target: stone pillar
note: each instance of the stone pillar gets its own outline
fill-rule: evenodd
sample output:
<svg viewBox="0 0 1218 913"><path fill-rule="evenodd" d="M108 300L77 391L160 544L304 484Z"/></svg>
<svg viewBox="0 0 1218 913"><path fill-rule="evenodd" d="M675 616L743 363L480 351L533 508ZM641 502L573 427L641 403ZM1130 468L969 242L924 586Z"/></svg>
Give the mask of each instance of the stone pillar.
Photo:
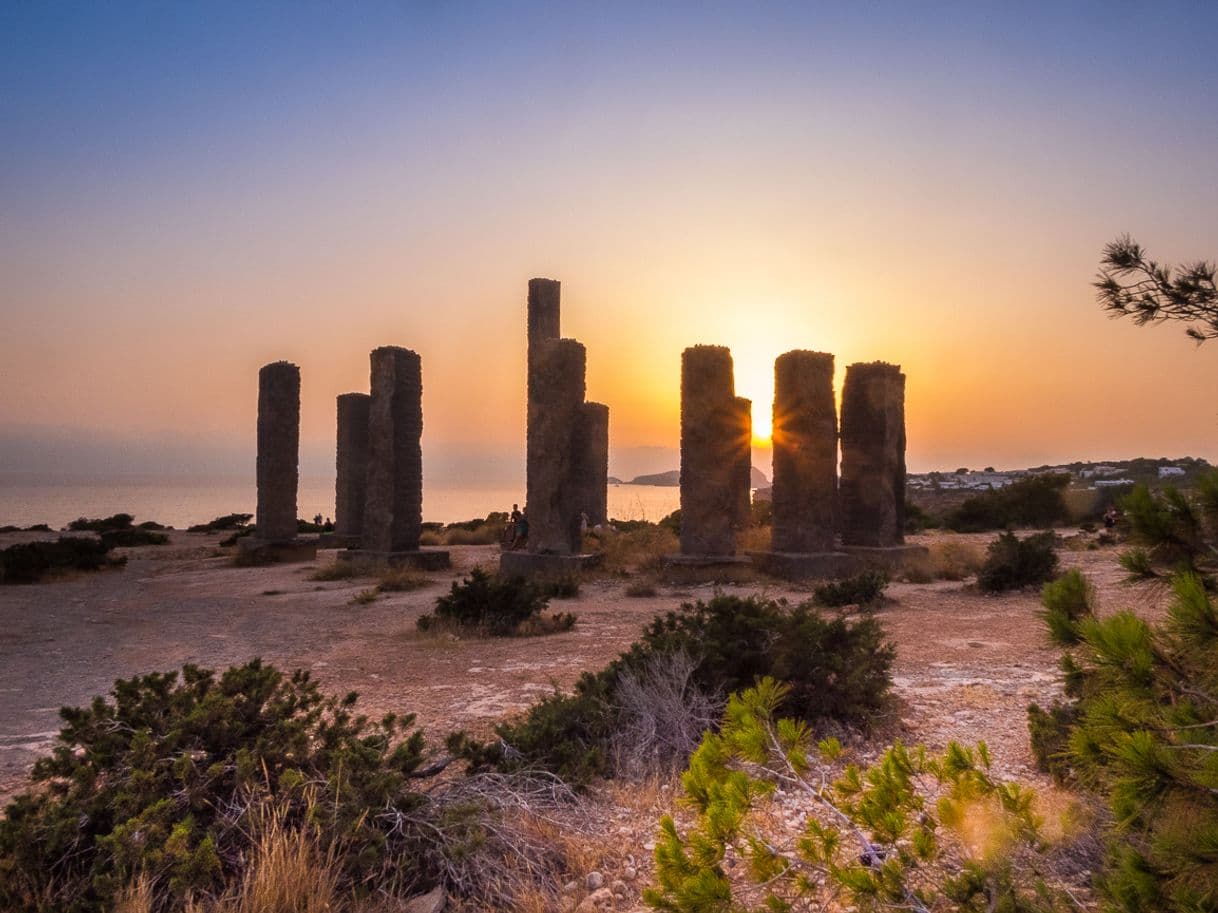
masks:
<svg viewBox="0 0 1218 913"><path fill-rule="evenodd" d="M738 449L740 408L734 393L733 366L730 351L724 346L694 346L683 351L681 385L681 551L683 555L730 556L735 554L734 528L740 513L740 463Z"/></svg>
<svg viewBox="0 0 1218 913"><path fill-rule="evenodd" d="M575 430L581 424L584 404L586 352L583 345L572 339L554 339L531 345L530 372L534 396L529 397L528 434L529 473L527 483L527 513L529 525L529 552L566 555L579 553L581 544L579 526L581 508L576 474L582 461L577 455Z"/></svg>
<svg viewBox="0 0 1218 913"><path fill-rule="evenodd" d="M587 514L589 526L607 523L608 446L609 412L607 405L585 402L580 409L580 420L576 426L573 442L576 463L574 477L577 490L578 511Z"/></svg>
<svg viewBox="0 0 1218 913"><path fill-rule="evenodd" d="M751 525L752 513L751 507L752 499L752 435L751 400L737 396L733 401L733 419L731 429L734 436L731 445L736 471L734 482L737 506L735 524L735 529L740 530L747 528Z"/></svg>
<svg viewBox="0 0 1218 913"><path fill-rule="evenodd" d="M545 391L539 391L537 374L534 368L535 354L544 343L560 338L560 297L561 285L559 281L545 278L533 278L528 282L527 316L526 437L526 493L532 489L534 476L545 471L545 464L551 457L536 445L532 429L537 418L538 398Z"/></svg>
<svg viewBox="0 0 1218 913"><path fill-rule="evenodd" d="M380 347L371 352L371 392L369 412L365 511L361 544L366 551L381 553L413 552L418 550L421 530L422 478L421 434L422 416L421 359L414 351L398 347Z"/></svg>
<svg viewBox="0 0 1218 913"><path fill-rule="evenodd" d="M837 421L833 385L834 360L831 354L797 350L783 354L775 361L775 394L773 406L773 518L772 551L788 553L817 553L834 551L835 505L837 494Z"/></svg>
<svg viewBox="0 0 1218 913"><path fill-rule="evenodd" d="M848 367L843 391L841 429L842 462L839 500L843 544L848 546L893 547L903 543L905 463L904 392L905 377L895 365L877 362L855 364Z"/></svg>
<svg viewBox="0 0 1218 913"><path fill-rule="evenodd" d="M259 371L259 387L257 433L257 493L256 538L268 542L294 540L297 535L297 505L301 370L294 364L281 361L266 365Z"/></svg>
<svg viewBox="0 0 1218 913"><path fill-rule="evenodd" d="M362 534L367 488L369 433L370 395L362 393L348 393L337 396L336 500L335 536L358 542Z"/></svg>

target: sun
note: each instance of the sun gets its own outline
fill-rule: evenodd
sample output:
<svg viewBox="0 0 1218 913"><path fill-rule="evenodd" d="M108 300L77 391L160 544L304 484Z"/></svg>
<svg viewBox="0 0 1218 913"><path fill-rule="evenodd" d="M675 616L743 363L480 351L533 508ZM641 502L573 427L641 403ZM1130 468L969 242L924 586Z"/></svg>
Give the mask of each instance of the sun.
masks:
<svg viewBox="0 0 1218 913"><path fill-rule="evenodd" d="M754 400L752 416L752 444L756 447L769 447L772 442L772 431L771 410L768 403L762 404L762 408L758 408L758 403Z"/></svg>

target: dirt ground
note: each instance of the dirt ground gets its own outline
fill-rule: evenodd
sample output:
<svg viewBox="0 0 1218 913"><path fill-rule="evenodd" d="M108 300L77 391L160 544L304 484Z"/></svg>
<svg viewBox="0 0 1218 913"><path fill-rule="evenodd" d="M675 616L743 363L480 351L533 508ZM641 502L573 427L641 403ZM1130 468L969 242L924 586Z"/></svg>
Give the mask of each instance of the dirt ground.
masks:
<svg viewBox="0 0 1218 913"><path fill-rule="evenodd" d="M663 588L653 598L627 598L623 579L585 581L580 596L551 605L578 614L578 623L567 633L535 638L469 639L419 634L414 622L453 581L476 565L497 566L495 546L452 546L453 570L428 574L431 584L415 592L383 594L368 604L353 603L354 595L374 584L369 578L318 583L309 577L334 554L321 551L318 562L240 569L216 549L216 535L175 533L169 546L129 549L126 568L35 585L0 587L0 801L17 791L34 759L48 750L58 729L57 710L107 692L116 678L193 663L218 669L259 656L284 668L306 668L332 692L358 691L361 709L373 716L388 711L411 711L437 743L454 727L482 733L549 690L569 687L582 671L598 669L630 645L651 618L688 600L712 596L712 585ZM941 748L950 739L988 742L998 773L1044 787L1048 781L1034 770L1024 711L1029 702L1049 703L1059 693L1058 652L1049 646L1037 615L1038 593L983 596L970 581L893 584L879 616L896 648L895 681L901 738ZM1101 613L1127 607L1158 615L1163 593L1123 586L1114 547L1061 549L1063 567L1080 567L1096 585ZM648 808L632 818L629 807L608 801L604 825L622 836L620 859L647 856L656 820ZM805 599L809 589L774 582L720 587L725 591ZM935 534L910 538L925 545L945 536L982 546L993 537ZM0 548L30 535L0 534Z"/></svg>

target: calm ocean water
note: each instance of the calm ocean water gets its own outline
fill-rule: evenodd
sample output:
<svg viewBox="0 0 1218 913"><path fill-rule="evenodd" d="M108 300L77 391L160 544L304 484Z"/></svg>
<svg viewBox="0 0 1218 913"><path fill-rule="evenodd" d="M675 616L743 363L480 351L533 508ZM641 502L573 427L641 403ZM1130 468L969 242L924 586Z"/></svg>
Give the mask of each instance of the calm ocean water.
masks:
<svg viewBox="0 0 1218 913"><path fill-rule="evenodd" d="M26 526L44 522L57 529L81 516L102 517L123 511L135 515L137 522L151 520L181 528L231 513L254 513L256 497L253 479L235 477L95 476L58 476L28 473L0 474L0 525ZM524 502L524 487L425 484L423 510L424 520L448 523L484 516L494 510L509 511L513 503ZM674 487L611 485L608 492L609 515L614 518L658 520L679 507L679 490ZM334 516L334 478L302 478L298 494L298 516L305 518Z"/></svg>

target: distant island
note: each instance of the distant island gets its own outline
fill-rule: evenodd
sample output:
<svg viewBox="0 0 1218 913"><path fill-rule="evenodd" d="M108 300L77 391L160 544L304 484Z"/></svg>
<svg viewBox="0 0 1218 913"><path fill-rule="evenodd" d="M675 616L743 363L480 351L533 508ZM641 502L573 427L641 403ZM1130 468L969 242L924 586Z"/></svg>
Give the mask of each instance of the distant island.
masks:
<svg viewBox="0 0 1218 913"><path fill-rule="evenodd" d="M634 485L644 485L666 487L678 487L680 483L680 470L672 470L667 472L637 476L628 483ZM767 476L755 467L751 467L751 488L765 488L770 485Z"/></svg>

